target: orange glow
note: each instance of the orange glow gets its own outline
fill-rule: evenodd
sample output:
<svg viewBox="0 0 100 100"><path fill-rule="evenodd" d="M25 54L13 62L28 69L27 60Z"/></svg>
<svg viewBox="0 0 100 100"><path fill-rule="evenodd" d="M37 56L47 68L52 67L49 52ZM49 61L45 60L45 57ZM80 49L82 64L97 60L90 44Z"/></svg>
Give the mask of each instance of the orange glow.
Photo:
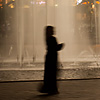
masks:
<svg viewBox="0 0 100 100"><path fill-rule="evenodd" d="M12 4L8 5L10 8L14 8L14 6L15 5Z"/></svg>
<svg viewBox="0 0 100 100"><path fill-rule="evenodd" d="M0 4L1 7L3 5L1 4Z"/></svg>
<svg viewBox="0 0 100 100"><path fill-rule="evenodd" d="M82 4L87 4L87 2L83 2Z"/></svg>
<svg viewBox="0 0 100 100"><path fill-rule="evenodd" d="M8 1L6 0L5 4L6 3L7 5Z"/></svg>
<svg viewBox="0 0 100 100"><path fill-rule="evenodd" d="M98 4L100 4L100 2L98 1L95 2Z"/></svg>
<svg viewBox="0 0 100 100"><path fill-rule="evenodd" d="M3 1L1 0L0 0L1 3Z"/></svg>
<svg viewBox="0 0 100 100"><path fill-rule="evenodd" d="M88 0L88 5L90 3Z"/></svg>

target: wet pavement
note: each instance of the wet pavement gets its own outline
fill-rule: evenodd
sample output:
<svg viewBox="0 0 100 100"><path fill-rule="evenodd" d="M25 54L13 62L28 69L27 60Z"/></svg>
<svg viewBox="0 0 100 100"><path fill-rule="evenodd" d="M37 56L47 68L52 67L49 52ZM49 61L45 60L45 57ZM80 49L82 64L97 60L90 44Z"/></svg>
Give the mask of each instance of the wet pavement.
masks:
<svg viewBox="0 0 100 100"><path fill-rule="evenodd" d="M42 81L20 82L12 82L4 83L0 83L0 100L100 100L100 79L93 79L89 80L72 80L58 81L59 89L59 91L60 93L56 95L44 95L38 92L37 89L39 85L41 82Z"/></svg>

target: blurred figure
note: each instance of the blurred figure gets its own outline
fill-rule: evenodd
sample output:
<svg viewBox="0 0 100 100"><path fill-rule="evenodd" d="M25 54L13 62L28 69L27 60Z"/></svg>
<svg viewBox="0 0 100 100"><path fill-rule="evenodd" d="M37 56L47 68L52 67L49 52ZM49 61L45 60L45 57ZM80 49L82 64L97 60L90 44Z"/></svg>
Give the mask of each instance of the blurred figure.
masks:
<svg viewBox="0 0 100 100"><path fill-rule="evenodd" d="M54 27L52 26L47 26L46 28L45 35L45 39L47 47L47 53L45 59L45 66L44 75L44 79L43 83L44 81L42 88L40 90L41 93L56 94L58 93L57 82L56 80L57 76L57 70L58 64L57 66L58 62L58 55L57 51L61 50L63 46L63 42L62 44L58 44L55 37L53 36L54 34Z"/></svg>

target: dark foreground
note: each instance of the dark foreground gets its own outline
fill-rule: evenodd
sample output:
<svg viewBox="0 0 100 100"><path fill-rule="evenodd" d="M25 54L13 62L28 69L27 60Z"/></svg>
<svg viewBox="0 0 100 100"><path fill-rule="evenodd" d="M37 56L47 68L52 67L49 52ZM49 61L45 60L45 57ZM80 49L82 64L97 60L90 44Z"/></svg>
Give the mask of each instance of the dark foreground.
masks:
<svg viewBox="0 0 100 100"><path fill-rule="evenodd" d="M56 95L43 95L37 91L37 88L40 82L14 82L4 83L0 83L0 100L100 100L100 79L93 79L89 80L70 80L62 81L58 81L59 87L59 91L60 93Z"/></svg>

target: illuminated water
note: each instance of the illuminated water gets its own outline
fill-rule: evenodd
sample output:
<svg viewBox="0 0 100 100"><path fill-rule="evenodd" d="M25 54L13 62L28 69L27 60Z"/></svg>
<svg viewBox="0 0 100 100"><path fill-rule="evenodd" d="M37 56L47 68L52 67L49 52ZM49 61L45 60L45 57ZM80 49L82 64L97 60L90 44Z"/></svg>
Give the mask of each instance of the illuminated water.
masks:
<svg viewBox="0 0 100 100"><path fill-rule="evenodd" d="M99 27L100 23L100 13L98 12L100 8L97 4L96 2L94 3L95 0L92 2L97 6L95 6L90 9L88 8L91 7L88 2L88 6L83 4L82 4L81 0L75 4L75 0L16 0L4 9L7 9L4 13L1 18L2 19L4 18L2 26L2 30L3 29L7 28L6 31L1 30L0 35L0 60L1 66L15 66L11 63L13 63L19 66L23 66L24 63L26 67L27 66L34 66L34 63L43 63L46 50L44 38L44 27L47 25L51 25L55 26L55 30L56 36L58 40L58 43L62 42L66 43L64 49L60 52L59 53L59 61L63 63L63 62L67 62L67 64L63 66L66 67L72 67L77 66L84 67L88 64L95 66L99 66L100 54L100 44L99 46L100 40L100 31Z"/></svg>

